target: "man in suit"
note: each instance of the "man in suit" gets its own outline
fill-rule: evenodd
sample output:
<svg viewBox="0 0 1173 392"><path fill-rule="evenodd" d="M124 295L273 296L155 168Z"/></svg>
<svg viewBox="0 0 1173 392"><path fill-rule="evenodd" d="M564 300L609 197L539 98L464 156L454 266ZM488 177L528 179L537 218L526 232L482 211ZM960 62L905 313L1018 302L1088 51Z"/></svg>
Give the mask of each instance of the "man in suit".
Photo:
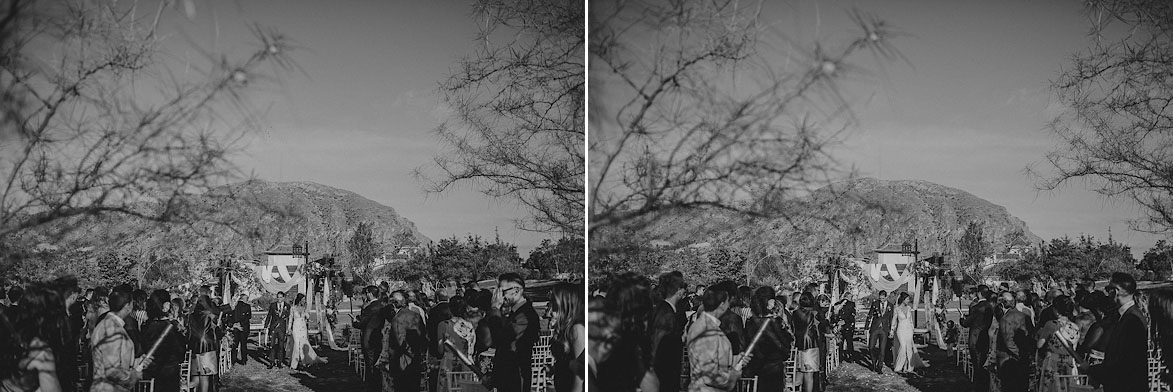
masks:
<svg viewBox="0 0 1173 392"><path fill-rule="evenodd" d="M241 293L238 297L238 301L232 311L231 316L237 349L232 350L233 360L241 364L247 364L247 348L248 340L251 330L251 306L248 302L248 298L247 294ZM235 358L239 355L239 361Z"/></svg>
<svg viewBox="0 0 1173 392"><path fill-rule="evenodd" d="M361 345L364 357L364 365L366 369L367 390L371 392L382 392L382 379L376 365L383 347L384 303L380 297L381 291L377 286L369 285L363 291L367 303L361 310L359 320L352 322L352 326L362 331Z"/></svg>
<svg viewBox="0 0 1173 392"><path fill-rule="evenodd" d="M975 392L985 392L989 390L989 374L984 365L988 357L991 342L988 331L995 319L995 307L993 301L993 294L987 286L981 284L978 288L979 301L972 305L967 316L961 320L961 325L969 329L969 344L970 358L972 358L975 384Z"/></svg>
<svg viewBox="0 0 1173 392"><path fill-rule="evenodd" d="M529 391L532 379L531 363L533 347L537 340L540 327L538 314L531 304L524 296L524 280L517 273L507 273L499 276L497 292L502 304L502 337L494 341L496 353L493 359L493 370L489 385L496 387L500 391Z"/></svg>
<svg viewBox="0 0 1173 392"><path fill-rule="evenodd" d="M286 332L289 326L288 322L290 311L289 306L285 301L286 296L284 292L277 292L277 301L269 305L267 314L264 323L269 332L269 357L270 361L269 368L277 367L279 368L284 366L286 354L285 342L287 336Z"/></svg>
<svg viewBox="0 0 1173 392"><path fill-rule="evenodd" d="M998 366L998 376L1003 392L1027 392L1029 384L1030 366L1033 361L1036 343L1032 336L1033 326L1028 315L1017 308L1015 295L1010 292L1003 292L1001 300L1001 305L1005 312L999 323L997 360Z"/></svg>
<svg viewBox="0 0 1173 392"><path fill-rule="evenodd" d="M888 294L885 290L881 290L871 305L866 323L869 333L868 347L872 362L872 370L882 375L885 364L884 357L888 347L888 335L892 327L893 306L888 301Z"/></svg>
<svg viewBox="0 0 1173 392"><path fill-rule="evenodd" d="M685 312L686 307L681 301L687 291L687 285L684 280L682 273L677 270L660 275L658 288L664 300L657 304L653 311L651 330L651 349L653 370L659 381L660 391L681 391L680 381L682 365L683 345L682 338L686 321Z"/></svg>
<svg viewBox="0 0 1173 392"><path fill-rule="evenodd" d="M387 325L384 329L384 346L377 365L378 369L388 369L395 391L419 392L422 373L425 369L425 360L428 349L428 343L424 320L417 310L411 309L408 294L401 290L393 292L390 299L393 312L384 311L389 314Z"/></svg>
<svg viewBox="0 0 1173 392"><path fill-rule="evenodd" d="M1118 310L1119 318L1109 335L1104 361L1087 369L1081 366L1081 370L1087 370L1089 375L1103 384L1104 392L1143 391L1148 390L1147 362L1148 358L1148 321L1135 302L1136 286L1135 278L1125 273L1113 273L1109 283L1116 291L1115 301L1120 306Z"/></svg>

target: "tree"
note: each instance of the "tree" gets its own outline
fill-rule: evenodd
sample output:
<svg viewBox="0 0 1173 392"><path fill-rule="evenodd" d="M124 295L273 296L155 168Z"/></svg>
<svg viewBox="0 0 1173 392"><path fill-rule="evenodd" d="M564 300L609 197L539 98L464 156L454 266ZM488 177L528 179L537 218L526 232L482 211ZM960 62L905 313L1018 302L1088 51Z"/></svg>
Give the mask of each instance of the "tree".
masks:
<svg viewBox="0 0 1173 392"><path fill-rule="evenodd" d="M760 9L768 2L652 1L591 1L591 66L590 226L591 235L606 227L649 222L668 212L704 207L734 211L752 216L785 216L787 211L778 209L777 202L830 183L840 175L826 148L836 140L836 131L855 122L837 83L861 69L848 62L862 52L870 52L885 60L901 57L888 43L897 33L882 21L856 12L852 15L861 32L836 50L815 42L804 47L785 38L767 51L764 41L776 37L760 19Z"/></svg>
<svg viewBox="0 0 1173 392"><path fill-rule="evenodd" d="M209 52L210 69L199 71L199 64L177 63L166 51L164 34L158 32L166 1L147 15L140 14L136 4L86 1L40 2L13 0L4 2L0 18L0 132L0 238L69 218L116 214L163 222L189 222L199 220L201 215L184 210L187 197L202 194L237 173L229 158L240 135L257 125L246 94L271 79L268 70L281 71L293 67L287 56L292 46L283 35L256 27L259 48L240 60ZM168 70L177 65L195 70L179 75Z"/></svg>
<svg viewBox="0 0 1173 392"><path fill-rule="evenodd" d="M1095 0L1086 2L1094 39L1091 48L1074 56L1072 61L1050 85L1065 110L1053 119L1049 128L1060 142L1047 156L1044 168L1028 167L1041 189L1052 190L1073 182L1091 184L1095 191L1110 198L1131 200L1139 205L1145 216L1132 221L1133 228L1154 233L1173 232L1173 131L1173 109L1169 106L1173 97L1173 80L1168 71L1173 64L1173 9L1165 0Z"/></svg>
<svg viewBox="0 0 1173 392"><path fill-rule="evenodd" d="M360 278L366 282L374 282L374 272L371 267L376 258L383 255L381 244L376 241L371 224L366 222L360 222L348 242L348 249L352 258L350 264L355 276Z"/></svg>
<svg viewBox="0 0 1173 392"><path fill-rule="evenodd" d="M961 273L976 282L982 282L985 276L983 264L986 258L993 254L992 244L985 239L984 230L982 224L975 221L969 222L958 243L960 255L960 263Z"/></svg>
<svg viewBox="0 0 1173 392"><path fill-rule="evenodd" d="M1173 271L1173 247L1164 240L1159 240L1153 247L1146 251L1142 259L1138 268L1142 270L1151 272L1157 280L1166 280Z"/></svg>
<svg viewBox="0 0 1173 392"><path fill-rule="evenodd" d="M562 237L556 243L544 238L539 246L532 251L523 266L527 269L539 272L548 277L566 273L575 276L581 276L585 263L584 251L582 238L574 237Z"/></svg>
<svg viewBox="0 0 1173 392"><path fill-rule="evenodd" d="M520 0L497 1L478 0L475 7L479 25L484 26L478 37L478 51L460 61L459 68L439 87L445 102L452 111L453 120L438 127L435 132L452 148L447 154L435 158L432 167L416 169L417 178L425 181L429 192L442 192L459 183L475 183L485 195L517 201L531 212L529 217L518 221L519 227L527 230L554 231L570 235L581 235L584 223L584 101L583 8L580 2L565 0L539 2Z"/></svg>

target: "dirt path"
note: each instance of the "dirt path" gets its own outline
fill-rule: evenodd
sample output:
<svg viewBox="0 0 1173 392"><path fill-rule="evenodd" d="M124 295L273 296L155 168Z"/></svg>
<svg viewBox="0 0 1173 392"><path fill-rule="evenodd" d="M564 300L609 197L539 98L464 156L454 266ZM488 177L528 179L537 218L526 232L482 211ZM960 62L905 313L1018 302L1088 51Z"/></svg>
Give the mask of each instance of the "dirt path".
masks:
<svg viewBox="0 0 1173 392"><path fill-rule="evenodd" d="M343 351L335 351L325 347L318 347L317 353L329 359L329 363L315 366L305 371L295 371L287 368L277 369L266 368L267 360L263 362L256 351L251 352L247 365L236 365L222 377L222 391L266 391L319 392L362 391L361 381L351 367L347 363L347 353Z"/></svg>

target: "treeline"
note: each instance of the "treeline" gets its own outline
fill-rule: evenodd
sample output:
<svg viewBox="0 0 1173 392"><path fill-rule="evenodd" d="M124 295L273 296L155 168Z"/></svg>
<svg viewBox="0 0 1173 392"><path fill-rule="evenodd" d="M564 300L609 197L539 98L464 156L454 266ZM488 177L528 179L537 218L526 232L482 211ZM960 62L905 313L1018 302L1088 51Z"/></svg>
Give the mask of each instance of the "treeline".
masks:
<svg viewBox="0 0 1173 392"><path fill-rule="evenodd" d="M1034 279L1044 281L1052 279L1058 281L1088 277L1096 279L1106 279L1114 272L1128 272L1142 280L1165 280L1173 268L1170 263L1171 248L1163 241L1147 252L1143 260L1139 262L1132 256L1130 247L1110 239L1106 242L1099 241L1092 236L1084 235L1074 239L1069 237L1056 238L1040 244L1023 255L1021 261L999 265L995 273L1000 277L1007 280L1021 281Z"/></svg>
<svg viewBox="0 0 1173 392"><path fill-rule="evenodd" d="M411 281L423 278L435 282L471 282L495 278L505 272L517 272L529 279L541 279L562 277L577 278L582 277L583 263L583 243L581 238L563 238L557 241L544 240L539 247L531 251L528 259L521 259L516 245L504 242L498 238L492 241L485 240L479 236L471 236L461 239L454 236L429 244L425 250L415 253L402 262L396 262L388 265L385 271L376 271L375 275L385 275L394 279Z"/></svg>

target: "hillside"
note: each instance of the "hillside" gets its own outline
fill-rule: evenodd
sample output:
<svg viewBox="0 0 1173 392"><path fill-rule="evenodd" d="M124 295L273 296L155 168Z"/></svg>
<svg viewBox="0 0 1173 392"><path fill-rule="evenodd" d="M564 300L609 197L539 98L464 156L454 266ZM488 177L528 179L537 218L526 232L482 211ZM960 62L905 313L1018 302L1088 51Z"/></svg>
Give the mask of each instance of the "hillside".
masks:
<svg viewBox="0 0 1173 392"><path fill-rule="evenodd" d="M1023 241L1033 244L1040 240L1021 219L1016 218L1003 207L964 191L925 181L908 180L894 181L860 178L826 187L785 205L786 218L744 220L723 212L702 211L663 219L642 231L644 237L659 244L675 247L707 243L725 245L757 252L776 253L842 253L862 255L885 245L919 240L922 253L940 252L957 255L956 244L970 221L983 223L986 238L994 241L996 249L1006 244L1014 233L1021 232Z"/></svg>

